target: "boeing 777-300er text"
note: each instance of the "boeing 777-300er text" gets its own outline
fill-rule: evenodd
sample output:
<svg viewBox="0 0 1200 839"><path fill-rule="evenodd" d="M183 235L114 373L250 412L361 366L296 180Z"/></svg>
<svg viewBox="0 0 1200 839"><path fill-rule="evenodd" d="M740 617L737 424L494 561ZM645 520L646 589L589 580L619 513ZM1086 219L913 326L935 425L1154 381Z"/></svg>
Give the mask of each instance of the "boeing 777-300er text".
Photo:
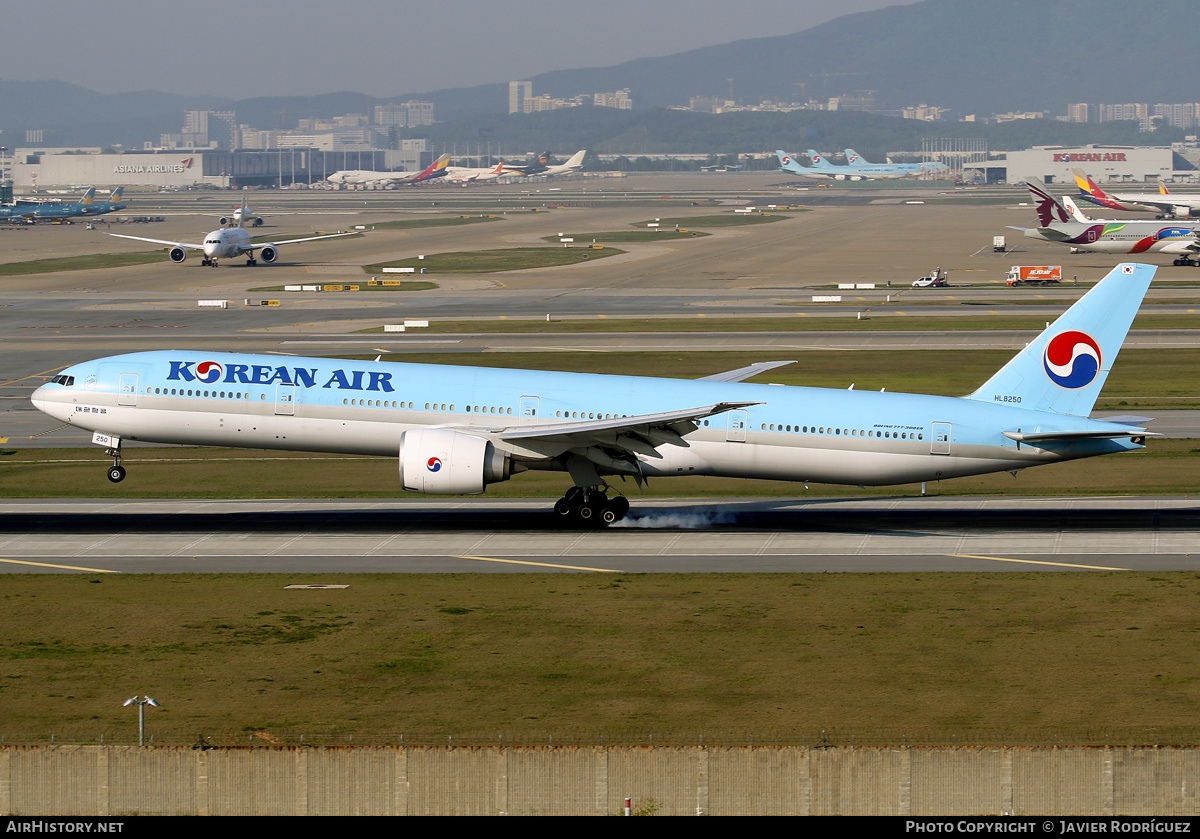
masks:
<svg viewBox="0 0 1200 839"><path fill-rule="evenodd" d="M329 175L325 180L337 184L368 184L401 183L416 184L442 175L450 159L450 153L442 155L427 167L419 172L382 172L366 170L340 170Z"/></svg>
<svg viewBox="0 0 1200 839"><path fill-rule="evenodd" d="M71 365L33 392L33 406L59 421L90 431L113 461L107 476L114 482L124 479L123 441L340 453L397 458L402 489L423 494L475 494L526 469L567 472L574 486L553 506L557 517L582 523L612 523L630 508L624 496L609 497L609 479L704 475L857 485L892 485L999 472L1142 448L1147 434L1143 417L1088 418L1155 272L1152 266L1122 263L973 393L963 397L752 384L743 380L789 362L765 362L696 380L175 350L119 355Z"/></svg>
<svg viewBox="0 0 1200 839"><path fill-rule="evenodd" d="M111 236L169 246L168 255L172 262L181 263L185 261L189 249L200 250L204 255L201 265L217 266L219 259L229 259L243 256L247 257L247 265L256 265L255 250L262 260L269 264L278 261L279 246L297 243L355 235L354 232L318 235L273 242L254 243L244 225L250 217L246 212L246 191L244 188L237 226L218 229L207 233L202 244L189 243L110 233Z"/></svg>
<svg viewBox="0 0 1200 839"><path fill-rule="evenodd" d="M1174 256L1174 266L1200 265L1200 233L1190 224L1172 225L1153 220L1091 220L1081 214L1077 208L1073 211L1051 193L1040 180L1030 177L1025 183L1035 202L1035 206L1041 226L1037 228L1014 228L1023 230L1025 236L1070 247L1075 251L1121 254L1160 253Z"/></svg>
<svg viewBox="0 0 1200 839"><path fill-rule="evenodd" d="M1157 212L1163 218L1187 219L1195 215L1200 208L1200 194L1180 194L1170 193L1165 184L1159 183L1159 193L1105 193L1083 170L1076 168L1073 173L1080 190L1080 199L1090 203L1116 210Z"/></svg>

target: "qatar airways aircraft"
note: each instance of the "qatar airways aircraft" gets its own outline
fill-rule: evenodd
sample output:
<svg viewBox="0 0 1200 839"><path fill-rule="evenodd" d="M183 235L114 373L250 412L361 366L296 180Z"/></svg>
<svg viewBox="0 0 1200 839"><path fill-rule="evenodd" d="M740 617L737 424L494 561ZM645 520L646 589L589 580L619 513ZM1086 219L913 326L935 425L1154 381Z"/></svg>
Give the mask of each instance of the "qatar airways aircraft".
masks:
<svg viewBox="0 0 1200 839"><path fill-rule="evenodd" d="M1156 269L1130 263L1119 265L977 390L962 398L898 393L749 384L744 379L789 362L765 362L698 380L677 379L177 350L132 353L73 364L34 391L34 407L62 422L87 430L113 460L107 476L113 483L126 478L121 446L126 441L342 453L395 458L403 490L427 494L473 494L526 469L566 472L573 485L554 506L557 517L582 524L612 523L629 511L624 496L609 497L611 477L629 477L639 485L649 478L702 475L859 485L903 484L1018 469L1143 448L1146 417L1088 418Z"/></svg>

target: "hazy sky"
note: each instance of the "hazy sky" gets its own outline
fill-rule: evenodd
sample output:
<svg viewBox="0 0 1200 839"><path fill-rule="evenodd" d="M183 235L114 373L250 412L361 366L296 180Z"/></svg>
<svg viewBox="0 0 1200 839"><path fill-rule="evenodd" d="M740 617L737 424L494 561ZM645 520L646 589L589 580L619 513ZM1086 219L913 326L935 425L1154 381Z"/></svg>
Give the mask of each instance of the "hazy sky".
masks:
<svg viewBox="0 0 1200 839"><path fill-rule="evenodd" d="M193 4L144 0L48 0L5 4L5 43L0 51L0 80L58 79L107 93L140 90L219 95L235 99L261 95L299 95L351 90L379 97L521 79L546 71L602 66L748 38L794 33L845 14L910 3L915 0L647 0L494 0L428 0L420 3L385 0L350 0L309 4L254 0L207 0Z"/></svg>

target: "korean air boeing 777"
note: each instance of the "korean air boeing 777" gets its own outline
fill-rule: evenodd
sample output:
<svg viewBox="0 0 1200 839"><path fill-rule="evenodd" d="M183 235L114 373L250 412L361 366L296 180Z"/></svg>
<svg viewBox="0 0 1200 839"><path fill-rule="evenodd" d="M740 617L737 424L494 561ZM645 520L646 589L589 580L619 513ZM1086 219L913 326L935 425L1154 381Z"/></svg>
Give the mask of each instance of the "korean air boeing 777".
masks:
<svg viewBox="0 0 1200 839"><path fill-rule="evenodd" d="M397 458L400 484L407 491L429 494L474 494L523 470L567 472L574 486L554 505L557 516L583 523L611 523L628 512L627 500L609 495L608 479L705 475L858 485L890 485L1004 471L1142 448L1147 431L1138 417L1097 420L1088 418L1156 269L1150 265L1121 264L976 391L961 398L898 393L748 384L743 379L788 362L766 362L697 380L187 351L157 351L114 356L72 365L36 390L31 400L40 411L89 432L113 459L109 480L121 481L122 441L345 453Z"/></svg>

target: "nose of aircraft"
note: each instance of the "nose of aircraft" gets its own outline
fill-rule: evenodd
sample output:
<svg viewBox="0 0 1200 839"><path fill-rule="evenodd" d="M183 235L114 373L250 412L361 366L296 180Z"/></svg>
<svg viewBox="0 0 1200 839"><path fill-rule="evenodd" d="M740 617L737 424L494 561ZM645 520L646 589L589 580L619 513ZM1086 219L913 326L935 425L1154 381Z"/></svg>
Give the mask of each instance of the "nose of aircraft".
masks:
<svg viewBox="0 0 1200 839"><path fill-rule="evenodd" d="M47 389L45 385L43 385L36 388L31 397L31 401L35 408L43 412L46 401L45 394Z"/></svg>

